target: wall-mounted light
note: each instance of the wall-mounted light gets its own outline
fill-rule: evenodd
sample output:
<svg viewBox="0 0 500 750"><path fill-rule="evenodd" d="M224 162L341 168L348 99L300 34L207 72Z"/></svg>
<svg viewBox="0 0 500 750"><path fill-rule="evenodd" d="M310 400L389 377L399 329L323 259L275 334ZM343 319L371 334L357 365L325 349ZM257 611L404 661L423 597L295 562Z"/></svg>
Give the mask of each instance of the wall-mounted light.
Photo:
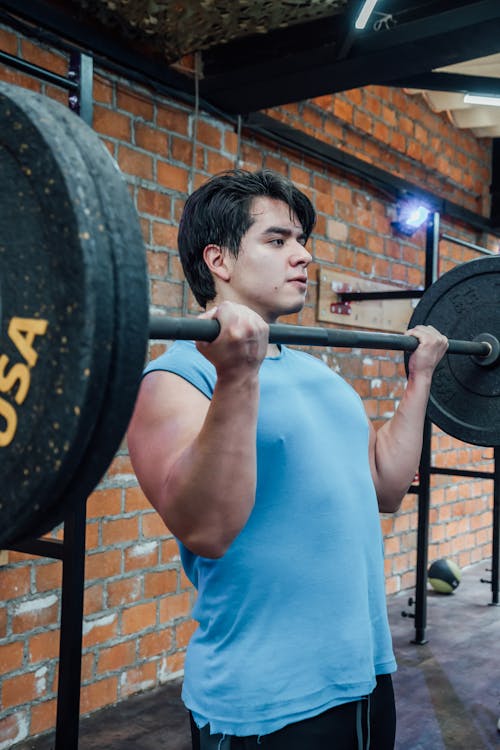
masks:
<svg viewBox="0 0 500 750"><path fill-rule="evenodd" d="M494 106L500 106L500 96L490 95L480 95L466 94L464 97L464 103L481 105Z"/></svg>
<svg viewBox="0 0 500 750"><path fill-rule="evenodd" d="M365 0L359 12L355 22L355 29L364 29L375 6L378 0Z"/></svg>
<svg viewBox="0 0 500 750"><path fill-rule="evenodd" d="M430 212L430 209L424 205L415 201L405 201L397 205L397 219L390 224L398 232L407 236L411 236L426 222Z"/></svg>

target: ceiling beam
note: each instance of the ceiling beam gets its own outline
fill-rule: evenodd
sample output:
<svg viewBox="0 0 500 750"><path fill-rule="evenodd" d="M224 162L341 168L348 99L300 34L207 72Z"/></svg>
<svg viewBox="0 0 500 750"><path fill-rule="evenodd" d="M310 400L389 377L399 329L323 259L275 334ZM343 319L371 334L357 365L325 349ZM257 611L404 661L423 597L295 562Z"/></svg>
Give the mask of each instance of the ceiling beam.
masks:
<svg viewBox="0 0 500 750"><path fill-rule="evenodd" d="M491 77L440 72L430 72L398 79L392 82L391 85L404 88L415 89L422 89L438 91L492 95L496 96L500 95L500 78L493 78Z"/></svg>
<svg viewBox="0 0 500 750"><path fill-rule="evenodd" d="M271 50L278 48L282 50L281 32L271 32L260 43L266 47L255 56L247 55L245 60L235 58L230 45L222 45L203 54L205 76L201 83L200 90L203 96L228 112L243 113L378 83L390 85L399 79L430 72L434 68L442 67L500 51L500 3L496 0L481 0L451 10L435 13L377 32L363 32L352 47L348 58L338 59L338 47L340 40L336 40L334 19L323 19L323 30L331 28L333 42L320 44L316 38L308 33L308 24L303 24L292 31L301 37L296 47L290 46L287 53L275 58ZM308 48L304 48L304 38L309 40ZM267 49L269 57L265 59Z"/></svg>

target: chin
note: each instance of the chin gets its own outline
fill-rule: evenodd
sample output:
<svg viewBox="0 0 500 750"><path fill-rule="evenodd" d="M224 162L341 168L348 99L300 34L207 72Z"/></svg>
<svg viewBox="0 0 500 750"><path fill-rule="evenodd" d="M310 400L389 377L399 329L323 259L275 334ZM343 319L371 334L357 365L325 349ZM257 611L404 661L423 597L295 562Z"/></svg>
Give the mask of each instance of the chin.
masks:
<svg viewBox="0 0 500 750"><path fill-rule="evenodd" d="M304 301L301 302L294 305L287 306L287 307L282 309L282 311L278 313L278 317L282 317L299 313L303 309L304 305Z"/></svg>

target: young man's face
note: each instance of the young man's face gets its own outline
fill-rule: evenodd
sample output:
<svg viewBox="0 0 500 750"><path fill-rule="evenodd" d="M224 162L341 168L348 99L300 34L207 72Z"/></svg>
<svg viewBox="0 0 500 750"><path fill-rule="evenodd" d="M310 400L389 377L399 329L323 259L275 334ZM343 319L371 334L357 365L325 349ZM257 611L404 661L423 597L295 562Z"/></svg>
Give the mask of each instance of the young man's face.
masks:
<svg viewBox="0 0 500 750"><path fill-rule="evenodd" d="M299 311L304 305L307 286L307 268L312 258L305 246L305 239L302 227L297 217L284 202L266 197L258 197L253 200L250 211L253 223L242 239L238 256L228 258L231 268L231 275L229 287L230 299L252 308L268 322L276 320L279 316Z"/></svg>

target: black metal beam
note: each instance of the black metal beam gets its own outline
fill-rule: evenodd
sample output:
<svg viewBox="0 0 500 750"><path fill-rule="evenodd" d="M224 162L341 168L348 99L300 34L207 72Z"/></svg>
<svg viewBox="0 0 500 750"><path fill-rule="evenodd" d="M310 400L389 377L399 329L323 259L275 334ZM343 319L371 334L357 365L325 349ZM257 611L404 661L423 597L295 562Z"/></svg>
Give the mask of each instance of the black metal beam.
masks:
<svg viewBox="0 0 500 750"><path fill-rule="evenodd" d="M41 37L40 29L49 31L58 36L58 48L65 48L65 41L76 45L94 56L140 72L153 80L161 80L164 86L170 88L172 92L194 94L194 86L192 78L182 74L168 66L161 54L144 44L130 38L126 38L116 30L95 22L90 15L78 11L72 3L63 4L36 0L0 0L0 9L4 8L14 16L12 20L2 19L15 27L15 17L23 19L36 26Z"/></svg>
<svg viewBox="0 0 500 750"><path fill-rule="evenodd" d="M492 166L491 170L492 174L490 191L491 193L490 219L493 226L500 227L500 138L494 138L492 146Z"/></svg>
<svg viewBox="0 0 500 750"><path fill-rule="evenodd" d="M12 67L32 76L56 86L72 91L78 90L78 83L27 61L0 50L0 62L8 66Z"/></svg>
<svg viewBox="0 0 500 750"><path fill-rule="evenodd" d="M243 113L377 83L389 85L402 78L430 72L435 68L453 64L500 51L500 3L496 0L481 0L455 9L434 13L430 10L426 16L379 32L362 32L347 58L337 60L339 40L335 38L335 25L333 19L324 19L323 26L332 29L332 42L317 45L316 37L308 35L306 23L295 31L310 40L309 47L290 48L278 60L274 55L264 59L261 51L256 58L249 55L240 65L231 54L232 45L221 46L203 54L205 76L200 85L201 95L227 111ZM264 44L272 44L277 32L272 32Z"/></svg>

